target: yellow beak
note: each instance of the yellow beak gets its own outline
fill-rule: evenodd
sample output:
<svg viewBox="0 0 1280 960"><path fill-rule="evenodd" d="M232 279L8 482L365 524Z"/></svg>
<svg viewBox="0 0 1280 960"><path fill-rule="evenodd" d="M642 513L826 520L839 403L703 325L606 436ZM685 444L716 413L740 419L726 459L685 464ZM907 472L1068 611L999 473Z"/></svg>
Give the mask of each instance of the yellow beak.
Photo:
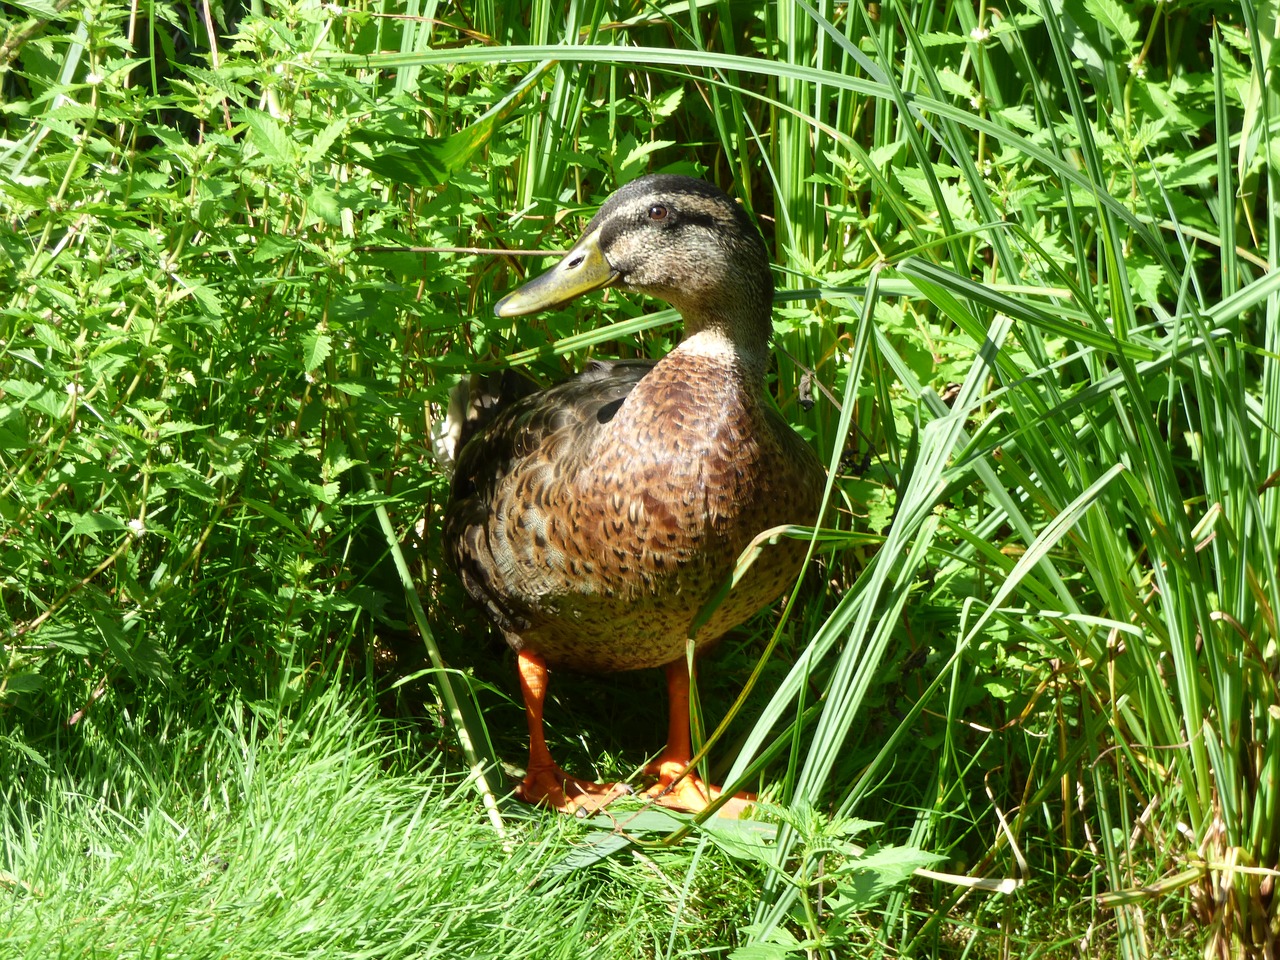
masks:
<svg viewBox="0 0 1280 960"><path fill-rule="evenodd" d="M598 229L583 236L567 254L553 268L524 284L498 302L494 309L496 316L506 318L525 315L564 303L578 296L609 285L617 278L618 273L609 263L598 243L599 233Z"/></svg>

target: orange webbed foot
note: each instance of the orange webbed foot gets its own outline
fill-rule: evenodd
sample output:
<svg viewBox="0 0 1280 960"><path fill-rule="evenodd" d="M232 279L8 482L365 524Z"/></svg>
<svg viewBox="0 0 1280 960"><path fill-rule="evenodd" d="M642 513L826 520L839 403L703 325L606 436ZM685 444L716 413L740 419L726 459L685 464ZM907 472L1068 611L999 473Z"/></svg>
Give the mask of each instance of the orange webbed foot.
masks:
<svg viewBox="0 0 1280 960"><path fill-rule="evenodd" d="M521 784L516 788L515 795L524 802L545 805L563 813L580 816L588 816L602 809L619 796L632 793L630 787L625 784L613 783L602 784L573 777L553 764L529 770Z"/></svg>
<svg viewBox="0 0 1280 960"><path fill-rule="evenodd" d="M680 776L686 765L680 761L660 760L646 767L645 773L658 777L658 782L648 789L644 795L660 805L668 808L691 813L699 813L722 797L722 788L708 784L691 771L684 777ZM718 817L739 819L756 800L754 794L740 793L729 798L717 812Z"/></svg>
<svg viewBox="0 0 1280 960"><path fill-rule="evenodd" d="M645 774L657 777L658 782L644 794L654 802L665 807L686 812L699 813L721 798L723 792L720 787L707 784L691 770L686 774L692 755L690 728L690 676L687 661L682 658L667 665L665 669L668 689L669 717L667 746L659 757L645 768ZM754 795L742 793L728 798L716 813L719 817L739 819L756 800Z"/></svg>

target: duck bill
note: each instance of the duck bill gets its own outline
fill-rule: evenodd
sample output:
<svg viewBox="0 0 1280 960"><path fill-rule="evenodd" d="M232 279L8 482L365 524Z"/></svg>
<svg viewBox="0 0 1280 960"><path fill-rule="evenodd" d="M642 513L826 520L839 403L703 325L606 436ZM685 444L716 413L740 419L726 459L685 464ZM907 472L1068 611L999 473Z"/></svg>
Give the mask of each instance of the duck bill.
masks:
<svg viewBox="0 0 1280 960"><path fill-rule="evenodd" d="M521 286L498 302L494 308L496 316L505 318L525 315L559 305L586 293L608 286L616 280L618 273L609 263L599 245L599 230L593 230L582 238L553 268Z"/></svg>

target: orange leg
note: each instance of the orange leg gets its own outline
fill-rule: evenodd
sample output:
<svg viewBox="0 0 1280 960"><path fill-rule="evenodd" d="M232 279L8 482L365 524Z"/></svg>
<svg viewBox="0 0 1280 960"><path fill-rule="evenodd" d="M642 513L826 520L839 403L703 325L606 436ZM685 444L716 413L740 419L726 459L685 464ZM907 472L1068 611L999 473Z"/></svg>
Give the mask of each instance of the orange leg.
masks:
<svg viewBox="0 0 1280 960"><path fill-rule="evenodd" d="M600 809L617 796L630 790L623 784L600 784L571 777L554 763L546 744L543 731L543 708L547 686L547 671L543 658L529 650L520 650L517 655L518 666L529 731L530 748L526 776L515 792L519 798L530 803L542 803L565 813L590 812Z"/></svg>
<svg viewBox="0 0 1280 960"><path fill-rule="evenodd" d="M658 782L645 793L662 806L690 812L699 812L721 796L722 788L706 784L689 766L692 756L690 729L689 673L686 659L682 658L665 666L669 705L669 730L666 748L658 758L646 767L646 773L658 777ZM748 794L737 794L719 810L718 816L737 818L756 797Z"/></svg>

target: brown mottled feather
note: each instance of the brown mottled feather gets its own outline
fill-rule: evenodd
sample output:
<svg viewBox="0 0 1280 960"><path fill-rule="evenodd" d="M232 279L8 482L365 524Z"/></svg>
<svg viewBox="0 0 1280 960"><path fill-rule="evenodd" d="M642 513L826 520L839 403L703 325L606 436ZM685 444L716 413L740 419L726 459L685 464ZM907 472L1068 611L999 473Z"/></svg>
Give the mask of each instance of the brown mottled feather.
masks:
<svg viewBox="0 0 1280 960"><path fill-rule="evenodd" d="M620 284L662 297L682 309L688 334L684 343L654 365L638 361L595 365L574 379L510 403L460 452L444 534L463 582L517 650L529 648L552 665L595 672L662 666L682 657L694 616L728 576L739 554L758 533L775 525L816 521L824 473L815 455L762 396L772 283L762 242L745 215L716 189L686 178L650 177L622 189L599 213L586 232L602 237ZM786 540L767 550L696 635L701 648L773 601L794 580L806 549L802 542ZM644 220L655 195L672 210L658 227Z"/></svg>

